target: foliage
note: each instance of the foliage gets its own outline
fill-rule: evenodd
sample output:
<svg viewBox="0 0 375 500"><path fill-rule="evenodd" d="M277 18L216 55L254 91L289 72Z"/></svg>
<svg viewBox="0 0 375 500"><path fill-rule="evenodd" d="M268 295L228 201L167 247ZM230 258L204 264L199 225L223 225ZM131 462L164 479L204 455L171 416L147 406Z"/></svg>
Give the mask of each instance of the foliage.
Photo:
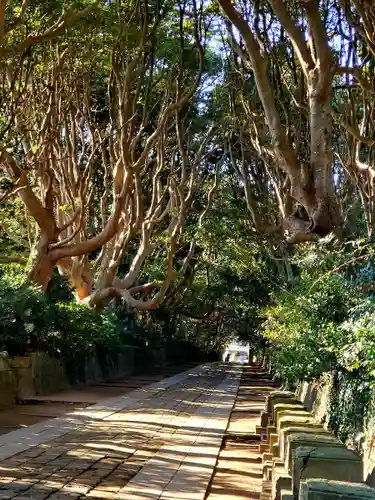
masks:
<svg viewBox="0 0 375 500"><path fill-rule="evenodd" d="M15 262L31 265L28 281L25 268L3 265L0 270L0 348L19 355L39 348L71 361L77 368L91 352L109 356L130 344L137 347L138 356L147 362L150 347L166 346L173 356L217 356L235 335L261 349L268 343L275 374L291 384L333 371L338 388L332 396L331 426L345 438L354 419L368 411L368 401L375 382L375 327L373 235L375 218L373 81L375 57L372 43L360 26L374 25L371 10L355 1L285 2L207 2L162 0L157 2L38 1L18 3L11 0L0 13L0 153L0 263ZM297 249L289 244L309 240L316 241L324 235L327 239ZM29 283L39 283L45 294Z"/></svg>
<svg viewBox="0 0 375 500"><path fill-rule="evenodd" d="M333 386L331 392L327 418L327 424L343 442L360 451L364 435L363 431L368 425L370 417L371 405L371 400L373 396L373 383L369 380L368 373L364 370L357 370L353 372L337 371L333 373Z"/></svg>
<svg viewBox="0 0 375 500"><path fill-rule="evenodd" d="M328 425L341 438L353 447L360 448L363 430L370 418L371 402L375 389L375 306L373 294L373 242L356 241L336 248L317 246L302 250L294 260L297 271L294 282L272 293L273 304L261 311L263 322L261 328L269 343L268 348L275 374L294 386L298 381L315 379L329 372L333 380L327 418Z"/></svg>
<svg viewBox="0 0 375 500"><path fill-rule="evenodd" d="M133 312L126 311L121 304L114 304L101 311L94 309L87 304L80 304L76 302L66 280L58 275L54 276L46 293L31 286L22 267L15 265L5 265L0 267L0 351L5 350L11 355L24 355L34 351L44 351L68 364L73 375L83 367L86 356L95 355L104 361L108 357L113 358L128 346L132 346L143 349L143 356L145 346L148 350L165 344L176 358L183 359L204 357L213 350L209 346L203 346L178 332L170 317L163 317L159 311L153 314L152 321L145 317L136 316ZM177 356L177 345L183 346L182 352Z"/></svg>
<svg viewBox="0 0 375 500"><path fill-rule="evenodd" d="M235 336L240 336L243 340L255 343L261 341L256 329L259 323L258 308L268 302L268 295L276 270L264 250L263 242L248 231L248 212L243 198L237 195L236 186L230 184L230 177L218 188L209 212L205 216L200 227L195 228L194 234L198 248L191 278L179 302L174 304L176 314L180 315L186 328L204 344L210 341L220 352Z"/></svg>
<svg viewBox="0 0 375 500"><path fill-rule="evenodd" d="M21 267L9 266L2 266L0 273L0 315L1 319L0 340L0 349L8 351L11 355L22 354L38 349L47 351L55 355L63 355L73 351L87 353L93 352L101 345L105 344L107 349L117 352L120 340L117 333L116 317L111 310L101 314L84 305L76 304L72 299L72 295L65 282L56 278L52 281L54 285L46 294L30 285Z"/></svg>
<svg viewBox="0 0 375 500"><path fill-rule="evenodd" d="M287 285L273 293L273 305L263 310L263 330L272 345L275 368L278 374L291 382L298 380L308 380L318 376L325 372L340 367L350 370L357 369L353 359L360 353L354 349L361 349L361 342L366 342L359 324L365 320L359 312L365 308L370 316L372 315L368 309L369 298L359 290L358 279L361 275L361 267L349 271L344 267L342 272L331 272L337 263L351 255L349 251L343 252L314 247L296 260L298 274L292 284Z"/></svg>

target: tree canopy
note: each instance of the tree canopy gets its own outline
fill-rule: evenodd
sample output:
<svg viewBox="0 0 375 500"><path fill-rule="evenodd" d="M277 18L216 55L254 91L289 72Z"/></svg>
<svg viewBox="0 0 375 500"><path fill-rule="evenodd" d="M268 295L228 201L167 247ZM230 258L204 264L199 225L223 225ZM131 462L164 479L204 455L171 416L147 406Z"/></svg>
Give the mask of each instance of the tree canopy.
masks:
<svg viewBox="0 0 375 500"><path fill-rule="evenodd" d="M21 264L32 285L46 292L56 271L65 277L78 300L100 310L116 303L145 317L157 311L190 331L221 344L235 332L261 343L262 308L271 303L275 291L296 285L307 252L322 248L338 252L350 241L372 241L375 218L374 122L375 12L371 1L347 0L221 0L145 1L141 0L52 2L3 0L0 7L0 262Z"/></svg>

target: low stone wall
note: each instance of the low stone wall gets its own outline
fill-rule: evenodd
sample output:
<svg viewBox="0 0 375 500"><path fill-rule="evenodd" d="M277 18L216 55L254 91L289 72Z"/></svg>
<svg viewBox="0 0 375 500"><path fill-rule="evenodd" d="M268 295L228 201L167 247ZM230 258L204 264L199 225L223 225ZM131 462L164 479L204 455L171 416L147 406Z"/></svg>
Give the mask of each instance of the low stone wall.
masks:
<svg viewBox="0 0 375 500"><path fill-rule="evenodd" d="M308 410L311 411L318 420L323 421L326 417L330 402L330 395L331 393L333 380L331 375L327 373L318 380L310 382L301 382L296 389L296 397L301 400Z"/></svg>
<svg viewBox="0 0 375 500"><path fill-rule="evenodd" d="M330 403L330 397L333 387L333 374L327 373L318 380L310 382L303 382L299 384L296 391L296 395L313 414L320 421L325 422L325 427L327 426L326 422L326 418ZM375 448L374 443L375 429L373 420L365 424L363 431L363 440L362 445L364 476L366 483L375 488ZM349 445L355 440L357 436L348 436L349 440Z"/></svg>
<svg viewBox="0 0 375 500"><path fill-rule="evenodd" d="M50 357L46 353L39 352L35 353L32 353L30 357L30 366L32 374L33 383L32 390L35 394L44 394L64 389L69 387L69 382L65 368L58 359Z"/></svg>
<svg viewBox="0 0 375 500"><path fill-rule="evenodd" d="M57 358L53 358L47 354L42 352L33 353L28 356L17 357L11 357L4 353L0 353L0 407L5 407L13 404L18 400L59 391L80 383L94 383L125 376L134 372L134 351L133 347L128 347L124 352L120 353L114 358L105 358L100 361L95 357L86 358L79 368L80 377L76 377L76 373L71 372L72 367L66 366Z"/></svg>
<svg viewBox="0 0 375 500"><path fill-rule="evenodd" d="M260 450L263 454L262 462L263 476L262 493L259 500L306 500L351 498L360 500L375 498L375 491L363 484L363 457L354 451L349 449L336 437L324 428L322 424L293 392L276 390L269 393L264 411L261 415L261 425L258 429L261 438ZM305 396L307 403L312 401L320 391L316 384L303 384L296 390Z"/></svg>
<svg viewBox="0 0 375 500"><path fill-rule="evenodd" d="M331 405L330 399L334 389L334 378L332 373L327 372L318 379L310 382L302 382L298 385L295 393L297 398L301 400L308 410L327 428L328 412ZM373 409L367 421L358 422L359 428L363 425L363 432L349 435L346 444L350 447L354 448L361 452L363 458L364 478L367 484L375 489L375 391L374 391L371 406ZM266 355L263 361L264 368L270 373L272 373L272 356Z"/></svg>
<svg viewBox="0 0 375 500"><path fill-rule="evenodd" d="M17 382L8 357L5 353L0 352L0 408L6 406L12 405L16 401L17 393Z"/></svg>

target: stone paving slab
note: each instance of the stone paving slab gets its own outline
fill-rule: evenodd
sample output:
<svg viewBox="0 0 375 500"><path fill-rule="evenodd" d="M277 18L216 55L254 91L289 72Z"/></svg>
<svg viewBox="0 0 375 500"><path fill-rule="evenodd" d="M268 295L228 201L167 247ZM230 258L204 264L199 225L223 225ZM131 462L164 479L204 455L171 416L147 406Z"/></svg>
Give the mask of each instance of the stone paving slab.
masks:
<svg viewBox="0 0 375 500"><path fill-rule="evenodd" d="M101 402L83 409L78 409L68 413L60 417L44 420L36 424L0 436L0 460L1 460L32 447L63 435L73 429L79 424L85 424L85 421L94 420L101 420L118 411L133 407L138 402L146 398L181 382L188 377L201 372L207 369L207 365L199 366L152 384L148 385L119 397L107 399Z"/></svg>
<svg viewBox="0 0 375 500"><path fill-rule="evenodd" d="M217 388L209 398L193 414L181 427L174 437L182 439L182 444L171 439L147 464L118 494L116 499L123 500L137 500L150 498L164 500L172 499L203 500L216 463L222 440L237 392L240 378L240 370L229 375ZM192 428L196 429L195 435L188 432Z"/></svg>
<svg viewBox="0 0 375 500"><path fill-rule="evenodd" d="M248 499L259 500L262 489L262 458L259 447L259 437L256 433L256 428L260 423L260 415L264 407L267 395L276 388L268 385L269 381L258 378L259 373L254 373L253 367L246 366L243 370L242 378L237 395L236 403L232 411L226 431L224 445L221 449L215 469L214 475L211 480L209 490L205 500L243 500Z"/></svg>
<svg viewBox="0 0 375 500"><path fill-rule="evenodd" d="M170 499L203 500L208 485L214 469L228 420L237 392L241 371L238 367L228 371L228 367L217 362L195 368L119 397L109 399L98 404L8 434L0 437L0 499L27 500L71 500L89 498L106 498L115 500Z"/></svg>
<svg viewBox="0 0 375 500"><path fill-rule="evenodd" d="M168 377L191 369L197 366L197 363L183 364L179 370L175 365L163 367L152 374L145 373L103 382L90 383L81 387L71 388L49 394L37 395L24 398L23 402L28 404L48 403L52 404L83 405L94 404L109 398L121 396L125 393ZM69 408L66 408L63 413L69 412Z"/></svg>

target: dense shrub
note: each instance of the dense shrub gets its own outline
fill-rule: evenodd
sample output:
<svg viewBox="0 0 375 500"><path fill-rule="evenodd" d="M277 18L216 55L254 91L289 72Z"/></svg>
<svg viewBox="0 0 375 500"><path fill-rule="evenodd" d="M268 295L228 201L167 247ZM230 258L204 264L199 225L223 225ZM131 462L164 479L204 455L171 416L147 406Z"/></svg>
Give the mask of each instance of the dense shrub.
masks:
<svg viewBox="0 0 375 500"><path fill-rule="evenodd" d="M48 351L52 354L59 354L71 350L87 352L94 350L97 344L104 341L107 346L113 345L114 350L118 348L118 338L114 336L117 318L110 309L103 314L99 314L87 306L76 304L64 280L56 277L53 282L54 289L49 290L46 294L31 286L27 281L24 273L20 267L12 266L1 267L0 276L0 349L5 350L12 354L23 354L36 349ZM56 296L66 300L57 302Z"/></svg>
<svg viewBox="0 0 375 500"><path fill-rule="evenodd" d="M342 278L337 276L329 276L321 280L317 286L312 287L311 279L307 276L301 278L297 285L285 292L279 293L275 300L277 304L268 308L263 312L265 319L263 326L266 337L270 340L272 347L272 359L278 376L290 382L303 379L308 380L314 378L336 366L338 352L342 344L346 344L345 335L338 326L348 317L348 306L355 301Z"/></svg>
<svg viewBox="0 0 375 500"><path fill-rule="evenodd" d="M61 358L69 367L70 372L76 371L88 355L95 354L104 364L107 358L117 354L130 345L137 348L137 356L142 367L146 367L152 358L150 349L165 344L171 359L181 360L206 358L209 353L185 338L179 338L178 328L169 315L162 311L138 315L125 309L122 304L113 304L100 311L95 310L87 305L76 302L65 280L57 273L52 280L46 294L30 285L21 266L10 266L0 266L0 351L6 351L11 355L24 355L33 351L44 351Z"/></svg>
<svg viewBox="0 0 375 500"><path fill-rule="evenodd" d="M375 301L373 297L374 274L372 260L372 247L366 246L366 254L358 243L354 248L335 250L325 250L319 247L312 247L296 261L298 272L293 282L286 287L274 292L272 305L262 311L262 331L269 342L269 350L275 374L293 386L299 381L317 378L327 372L333 373L334 380L329 411L327 416L329 425L342 439L347 440L359 435L369 416L369 409L375 386Z"/></svg>
<svg viewBox="0 0 375 500"><path fill-rule="evenodd" d="M374 335L375 308L368 293L361 291L363 264L349 269L341 264L347 258L346 254L330 252L325 253L319 249L312 249L298 261L299 271L294 282L287 287L274 292L272 305L262 311L263 320L262 330L272 347L272 358L275 369L278 375L290 382L315 378L327 371L341 368L348 370L367 367L370 375L371 347Z"/></svg>

